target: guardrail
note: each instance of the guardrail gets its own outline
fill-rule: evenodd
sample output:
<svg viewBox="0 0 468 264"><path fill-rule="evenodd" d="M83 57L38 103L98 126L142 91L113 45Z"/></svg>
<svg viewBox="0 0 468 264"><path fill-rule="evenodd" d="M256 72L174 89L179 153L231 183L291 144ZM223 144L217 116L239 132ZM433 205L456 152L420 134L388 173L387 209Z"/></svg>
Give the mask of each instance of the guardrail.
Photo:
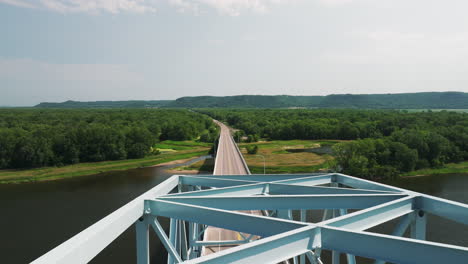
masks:
<svg viewBox="0 0 468 264"><path fill-rule="evenodd" d="M244 167L247 173L247 174L251 174L251 173L247 164L240 150L233 137L231 135L230 138L232 141L235 147L237 152L240 157Z"/></svg>

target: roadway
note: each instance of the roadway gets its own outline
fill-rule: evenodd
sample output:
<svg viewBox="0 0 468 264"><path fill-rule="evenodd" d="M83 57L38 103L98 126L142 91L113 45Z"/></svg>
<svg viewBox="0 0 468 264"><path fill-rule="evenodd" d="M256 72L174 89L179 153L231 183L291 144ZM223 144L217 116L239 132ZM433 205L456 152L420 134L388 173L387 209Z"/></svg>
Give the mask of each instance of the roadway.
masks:
<svg viewBox="0 0 468 264"><path fill-rule="evenodd" d="M231 135L229 127L220 122L215 120L214 122L221 128L220 135L216 156L214 172L213 175L242 175L251 174L244 160ZM203 241L222 241L243 240L242 235L247 238L249 234L240 234L239 232L213 227L209 226L205 231ZM208 255L234 246L236 245L230 245L228 246L207 246L202 248L202 255ZM243 212L258 215L262 215L261 211L241 211ZM256 240L256 237L252 238Z"/></svg>
<svg viewBox="0 0 468 264"><path fill-rule="evenodd" d="M242 175L251 174L247 167L241 153L239 152L237 147L231 135L230 130L226 125L220 122L215 120L214 122L221 128L219 142L217 150L215 164L214 175Z"/></svg>

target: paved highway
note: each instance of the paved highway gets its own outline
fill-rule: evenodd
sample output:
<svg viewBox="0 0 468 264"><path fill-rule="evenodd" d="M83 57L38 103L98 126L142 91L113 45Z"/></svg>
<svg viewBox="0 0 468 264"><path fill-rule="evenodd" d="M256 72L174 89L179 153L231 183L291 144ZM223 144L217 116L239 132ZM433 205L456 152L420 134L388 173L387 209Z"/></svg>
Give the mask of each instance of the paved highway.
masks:
<svg viewBox="0 0 468 264"><path fill-rule="evenodd" d="M231 135L228 127L222 123L216 120L214 121L221 129L219 142L215 162L214 175L242 175L251 174L246 164ZM239 232L237 232L209 226L204 234L204 241L210 241L243 240L242 235L248 238L249 234L239 234ZM202 251L202 255L208 255L212 253L232 247L233 245L229 246L211 246L203 247ZM261 215L261 211L241 211L252 214Z"/></svg>
<svg viewBox="0 0 468 264"><path fill-rule="evenodd" d="M220 122L215 120L215 123L221 128L218 148L217 150L215 164L214 175L242 175L251 174L247 167L241 153L239 152L237 147L230 133L230 130L227 126Z"/></svg>

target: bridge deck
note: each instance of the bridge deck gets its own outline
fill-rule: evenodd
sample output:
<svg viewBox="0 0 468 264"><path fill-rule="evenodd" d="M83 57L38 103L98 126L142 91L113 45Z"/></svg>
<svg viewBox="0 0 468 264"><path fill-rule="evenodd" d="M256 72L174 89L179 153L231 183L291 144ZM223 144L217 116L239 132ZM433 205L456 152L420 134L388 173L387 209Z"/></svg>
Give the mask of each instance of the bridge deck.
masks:
<svg viewBox="0 0 468 264"><path fill-rule="evenodd" d="M231 135L230 130L226 125L218 121L214 121L221 128L215 163L214 175L248 175L250 172L240 151L236 145ZM210 226L206 230L203 239L204 242L211 241L228 241L243 240L245 236L249 236L251 234L241 234L238 232ZM206 246L202 248L202 256L208 255L213 253L233 247L233 245L215 245L211 246ZM250 210L248 211L241 211L243 212L255 215L262 215L261 211L255 210ZM252 237L252 239L256 239L258 237Z"/></svg>

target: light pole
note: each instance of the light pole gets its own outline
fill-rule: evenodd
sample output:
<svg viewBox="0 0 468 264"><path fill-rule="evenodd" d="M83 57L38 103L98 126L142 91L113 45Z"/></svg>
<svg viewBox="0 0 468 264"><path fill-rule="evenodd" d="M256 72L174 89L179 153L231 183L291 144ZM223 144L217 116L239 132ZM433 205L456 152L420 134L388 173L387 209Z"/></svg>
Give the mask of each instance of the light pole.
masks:
<svg viewBox="0 0 468 264"><path fill-rule="evenodd" d="M266 160L264 156L259 154L255 155L257 156L261 156L263 158L264 164L264 176L266 173Z"/></svg>

